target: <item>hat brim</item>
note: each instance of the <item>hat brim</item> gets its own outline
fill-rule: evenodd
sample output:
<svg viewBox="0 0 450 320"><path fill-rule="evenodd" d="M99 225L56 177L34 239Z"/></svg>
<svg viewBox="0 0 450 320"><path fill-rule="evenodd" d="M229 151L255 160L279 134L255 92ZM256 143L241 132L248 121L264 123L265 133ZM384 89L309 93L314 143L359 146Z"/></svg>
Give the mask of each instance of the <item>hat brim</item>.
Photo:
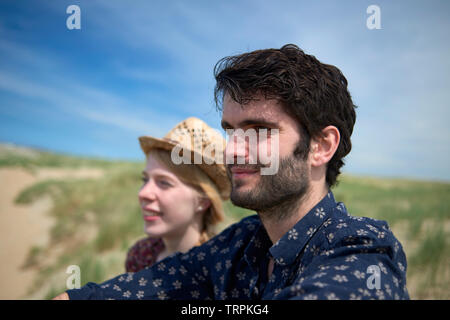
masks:
<svg viewBox="0 0 450 320"><path fill-rule="evenodd" d="M166 139L161 139L148 136L142 136L138 138L140 139L139 140L142 151L146 154L152 149L159 148L157 149L162 149L170 151L175 145L176 147L176 142L172 142Z"/></svg>

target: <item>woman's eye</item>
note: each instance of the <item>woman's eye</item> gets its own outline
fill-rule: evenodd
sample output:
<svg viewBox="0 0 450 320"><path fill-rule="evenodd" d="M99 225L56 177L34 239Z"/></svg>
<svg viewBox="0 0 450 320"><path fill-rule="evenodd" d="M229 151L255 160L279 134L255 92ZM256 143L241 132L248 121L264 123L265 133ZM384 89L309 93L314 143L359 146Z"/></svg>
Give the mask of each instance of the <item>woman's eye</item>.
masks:
<svg viewBox="0 0 450 320"><path fill-rule="evenodd" d="M168 182L164 180L159 180L159 184L165 187L171 187L172 185Z"/></svg>

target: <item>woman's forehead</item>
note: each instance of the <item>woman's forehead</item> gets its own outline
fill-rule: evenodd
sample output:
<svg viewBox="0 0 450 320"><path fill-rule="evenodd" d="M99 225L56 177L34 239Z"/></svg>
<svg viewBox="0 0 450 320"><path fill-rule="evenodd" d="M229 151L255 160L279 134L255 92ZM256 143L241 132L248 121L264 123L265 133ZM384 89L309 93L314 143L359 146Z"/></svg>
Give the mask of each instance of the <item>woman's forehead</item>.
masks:
<svg viewBox="0 0 450 320"><path fill-rule="evenodd" d="M150 155L147 158L146 162L146 166L144 171L148 174L160 174L167 175L171 177L175 177L176 178L175 174L169 170L169 168L160 161L154 157Z"/></svg>

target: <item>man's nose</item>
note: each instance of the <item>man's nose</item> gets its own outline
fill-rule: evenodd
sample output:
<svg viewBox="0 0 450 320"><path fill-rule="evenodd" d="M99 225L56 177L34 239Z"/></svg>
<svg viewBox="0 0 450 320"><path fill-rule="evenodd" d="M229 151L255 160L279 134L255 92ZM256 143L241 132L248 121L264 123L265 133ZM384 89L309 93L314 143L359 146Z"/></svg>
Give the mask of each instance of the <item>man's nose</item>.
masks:
<svg viewBox="0 0 450 320"><path fill-rule="evenodd" d="M244 134L241 132L232 132L228 137L228 139L224 154L225 158L226 164L237 164L235 163L242 164L247 163L248 157L249 156L248 151L249 145Z"/></svg>

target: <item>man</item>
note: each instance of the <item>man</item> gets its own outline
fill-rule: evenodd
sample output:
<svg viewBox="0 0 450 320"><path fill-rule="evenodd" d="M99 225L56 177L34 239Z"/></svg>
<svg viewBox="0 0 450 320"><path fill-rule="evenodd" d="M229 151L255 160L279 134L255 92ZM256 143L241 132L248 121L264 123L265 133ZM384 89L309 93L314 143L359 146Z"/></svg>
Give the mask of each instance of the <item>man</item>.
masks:
<svg viewBox="0 0 450 320"><path fill-rule="evenodd" d="M342 203L336 203L330 188L335 184L345 157L351 150L350 138L356 118L354 106L347 88L347 80L336 67L320 63L315 57L306 54L295 45L287 45L279 49L260 50L222 59L215 67L216 86L215 97L218 105L223 104L222 126L231 133L224 158L235 160L226 166L232 184L231 199L234 204L257 211L258 215L245 218L205 244L184 254L178 253L141 272L121 275L100 285L90 283L78 290L68 290L71 299L327 299L409 299L406 284L406 258L401 246L384 221L350 216ZM278 154L279 166L276 174L262 175L261 170L269 165L259 160L252 151L254 147ZM269 134L263 139L258 139L255 146L237 133L252 130ZM279 149L272 149L267 146L276 138Z"/></svg>

